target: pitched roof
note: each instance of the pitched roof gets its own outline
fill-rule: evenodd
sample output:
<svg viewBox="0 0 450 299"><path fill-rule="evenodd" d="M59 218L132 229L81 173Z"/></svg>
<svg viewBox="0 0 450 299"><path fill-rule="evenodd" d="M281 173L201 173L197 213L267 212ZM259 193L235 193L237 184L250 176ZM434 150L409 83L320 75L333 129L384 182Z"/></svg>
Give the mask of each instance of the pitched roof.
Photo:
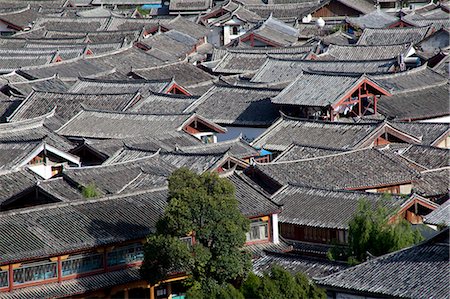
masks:
<svg viewBox="0 0 450 299"><path fill-rule="evenodd" d="M168 132L181 131L184 124L189 120L200 116L193 114L151 114L121 113L108 111L82 110L62 127L58 131L59 134L67 136L74 136L92 138L105 138L120 139L129 137L148 136L159 136Z"/></svg>
<svg viewBox="0 0 450 299"><path fill-rule="evenodd" d="M411 49L411 44L405 43L402 44L396 43L395 44L381 45L376 44L374 45L330 45L325 53L319 56L318 58L325 57L326 59L331 58L330 60L334 59L339 60L369 60L392 59L396 59L400 54L404 54L405 58Z"/></svg>
<svg viewBox="0 0 450 299"><path fill-rule="evenodd" d="M63 18L59 17L50 17L47 16L43 17L39 17L35 22L34 26L39 26L44 27L48 30L51 30L65 32L76 32L83 33L91 31L97 31L105 30L109 19L108 17L98 18L93 17L85 18L73 18L67 17Z"/></svg>
<svg viewBox="0 0 450 299"><path fill-rule="evenodd" d="M217 73L230 74L248 73L253 72L257 70L263 65L267 58L268 54L257 52L258 53L235 52L229 52L224 55L218 63L212 70ZM277 57L281 57L296 58L303 59L308 54L305 52L300 52L296 53L289 54L277 53L272 53L272 55L276 55Z"/></svg>
<svg viewBox="0 0 450 299"><path fill-rule="evenodd" d="M139 113L150 114L160 114L181 113L196 100L199 98L197 97L188 97L183 95L179 95L158 93L153 92L148 96L141 100L136 104L131 107L128 111Z"/></svg>
<svg viewBox="0 0 450 299"><path fill-rule="evenodd" d="M425 169L436 169L450 166L450 149L445 148L441 148L429 146L419 145L411 145L406 148L398 150L398 153L403 157L417 165Z"/></svg>
<svg viewBox="0 0 450 299"><path fill-rule="evenodd" d="M314 258L302 255L288 254L279 253L277 254L271 252L253 261L253 270L257 275L261 275L271 269L273 265L279 265L284 269L294 274L299 273L303 273L310 277L322 277L338 271L346 269L348 266L343 263L336 262L320 258Z"/></svg>
<svg viewBox="0 0 450 299"><path fill-rule="evenodd" d="M269 56L263 65L258 70L251 80L253 82L283 82L295 80L303 71L324 72L332 70L333 72L359 74L388 73L396 62L397 61L392 59L386 60L372 60L374 61L362 60L353 61L347 60L333 60L329 61L319 60L309 60L289 58L284 58Z"/></svg>
<svg viewBox="0 0 450 299"><path fill-rule="evenodd" d="M308 106L317 107L327 107L336 105L345 98L349 96L349 92L353 91L357 87L364 83L372 87L374 87L383 94L390 94L374 82L368 77L364 75L360 76L339 75L323 73L314 73L304 72L297 77L297 78L280 93L272 99L272 103L276 104Z"/></svg>
<svg viewBox="0 0 450 299"><path fill-rule="evenodd" d="M114 111L123 111L135 100L138 95L137 93L107 94L92 94L59 92L35 91L28 96L11 116L8 120L13 121L18 121L38 117L49 113L55 109L55 115L63 121L67 121L83 109L82 107L94 109L102 109Z"/></svg>
<svg viewBox="0 0 450 299"><path fill-rule="evenodd" d="M48 128L45 122L47 121L49 116L45 116L38 118L9 123L4 123L0 124L0 143L22 143L45 142L48 144L61 149L67 151L73 148L75 144L73 144L63 137L58 135Z"/></svg>
<svg viewBox="0 0 450 299"><path fill-rule="evenodd" d="M274 162L300 160L317 157L330 155L345 151L346 150L327 147L318 147L301 145L293 143L292 145L287 148L279 155L273 160Z"/></svg>
<svg viewBox="0 0 450 299"><path fill-rule="evenodd" d="M292 3L281 3L274 1L270 1L273 3L268 3L266 4L261 2L257 4L245 4L245 7L251 11L254 12L263 18L267 18L271 16L280 20L287 21L293 21L299 18L299 17L307 14L311 8L317 5L316 1L303 1Z"/></svg>
<svg viewBox="0 0 450 299"><path fill-rule="evenodd" d="M401 131L405 132L420 139L422 145L435 145L436 142L440 141L444 138L450 134L450 130L449 125L445 123L417 122L409 122L391 121L390 124Z"/></svg>
<svg viewBox="0 0 450 299"><path fill-rule="evenodd" d="M252 29L247 31L244 35L240 36L241 40L250 34L254 34L259 36L267 40L280 46L287 46L292 44L298 41L298 37L299 35L298 30L283 22L277 19L270 15L266 20Z"/></svg>
<svg viewBox="0 0 450 299"><path fill-rule="evenodd" d="M214 78L213 76L193 65L185 62L177 62L175 63L167 64L156 67L149 68L145 69L133 69L131 73L136 75L142 78L150 80L158 80L162 79L173 78L176 82L184 87L189 89L189 86L213 80Z"/></svg>
<svg viewBox="0 0 450 299"><path fill-rule="evenodd" d="M1 264L7 264L26 259L50 256L73 251L88 249L98 246L145 238L154 228L157 220L162 214L166 202L167 190L159 190L157 191L139 191L132 194L96 199L74 201L65 203L60 203L28 209L21 211L7 212L0 215L0 225L3 236L0 240L0 250L2 257Z"/></svg>
<svg viewBox="0 0 450 299"><path fill-rule="evenodd" d="M437 84L418 90L416 89L395 94L390 97L381 97L378 101L377 106L379 112L389 118L397 119L406 121L411 120L416 120L433 118L448 115L450 114L450 109L448 99L448 93L449 87L447 83Z"/></svg>
<svg viewBox="0 0 450 299"><path fill-rule="evenodd" d="M265 88L246 86L220 85L215 85L184 111L189 112L194 111L218 123L222 124L268 126L274 122L278 118L279 114L277 110L271 103L270 98L279 93L282 89Z"/></svg>
<svg viewBox="0 0 450 299"><path fill-rule="evenodd" d="M448 217L450 213L450 200L448 200L440 206L429 214L425 216L424 222L429 224L438 225L445 224L450 227L450 218Z"/></svg>
<svg viewBox="0 0 450 299"><path fill-rule="evenodd" d="M430 26L423 27L413 27L395 28L383 29L369 28L365 28L357 43L359 45L394 45L398 44L411 43L415 44L419 42L429 35L432 31Z"/></svg>
<svg viewBox="0 0 450 299"><path fill-rule="evenodd" d="M150 95L152 91L155 92L164 92L172 82L172 79L168 77L157 80L140 80L136 79L130 80L115 80L88 78L79 77L77 81L69 88L69 92L73 93L96 94L104 94L127 93L134 93L138 92L144 96Z"/></svg>
<svg viewBox="0 0 450 299"><path fill-rule="evenodd" d="M74 183L81 186L86 186L93 183L98 191L101 195L113 194L161 187L167 185L167 179L175 167L162 159L156 153L139 159L105 165L71 168L67 168L62 172L65 178Z"/></svg>
<svg viewBox="0 0 450 299"><path fill-rule="evenodd" d="M449 257L448 228L436 237L417 245L400 250L368 261L361 264L323 278L316 279L317 284L328 289L343 292L365 294L372 296L380 296L414 298L445 298L450 290L446 278L449 268L448 261ZM422 275L426 272L429 275Z"/></svg>
<svg viewBox="0 0 450 299"><path fill-rule="evenodd" d="M247 217L253 217L267 215L279 212L281 208L269 198L267 194L263 193L258 187L253 186L254 184L243 175L239 173L233 173L233 174L226 176L233 184L235 187L236 197L237 201L238 199L240 212Z"/></svg>
<svg viewBox="0 0 450 299"><path fill-rule="evenodd" d="M368 28L385 28L392 24L397 22L400 20L398 17L388 14L378 9L375 10L362 16L356 17L347 17L346 21L352 25L357 27L361 29Z"/></svg>
<svg viewBox="0 0 450 299"><path fill-rule="evenodd" d="M286 149L293 143L300 143L305 146L319 147L326 148L332 147L336 149L346 149L348 150L357 148L366 141L383 126L379 123L350 123L326 122L292 118L283 115L283 117L275 123L256 139L251 144L259 148L263 147L267 149L281 151Z"/></svg>
<svg viewBox="0 0 450 299"><path fill-rule="evenodd" d="M39 15L37 11L27 6L27 7L14 10L8 12L4 12L0 14L0 20L7 23L12 25L12 26L16 27L16 30L22 30L26 28L29 28L33 26L33 22L37 19Z"/></svg>
<svg viewBox="0 0 450 299"><path fill-rule="evenodd" d="M206 10L212 6L212 1L210 0L172 0L170 1L169 10L172 11L176 11L180 12L189 11L193 11L196 13L200 11Z"/></svg>
<svg viewBox="0 0 450 299"><path fill-rule="evenodd" d="M280 184L285 185L289 183L312 187L332 189L369 189L373 187L406 184L410 183L418 178L418 173L412 168L401 162L399 158L389 156L376 149L371 148L367 149L362 149L325 156L301 160L276 162L255 165L256 169L260 171Z"/></svg>
<svg viewBox="0 0 450 299"><path fill-rule="evenodd" d="M450 189L449 182L448 178L450 177L450 167L445 167L443 168L428 170L421 172L421 178L414 183L413 188L414 192L421 195L425 197L431 197L444 195L447 197L449 193Z"/></svg>
<svg viewBox="0 0 450 299"><path fill-rule="evenodd" d="M2 203L14 196L22 192L35 186L37 181L36 175L30 171L26 169L21 170L7 171L3 171L0 174L0 184L3 188L0 188L0 203Z"/></svg>
<svg viewBox="0 0 450 299"><path fill-rule="evenodd" d="M407 200L400 197L385 198L384 194L376 193L341 191L333 191L324 189L310 188L290 185L275 194L271 199L283 206L283 210L279 215L279 223L285 223L305 226L338 229L348 229L348 223L357 211L360 200L364 199L369 202L371 207L374 209L380 206L386 207L389 211L393 211Z"/></svg>
<svg viewBox="0 0 450 299"><path fill-rule="evenodd" d="M370 78L375 82L391 92L393 94L404 92L419 91L426 88L447 83L447 78L427 67L427 64L419 67L403 72L389 74L371 75Z"/></svg>

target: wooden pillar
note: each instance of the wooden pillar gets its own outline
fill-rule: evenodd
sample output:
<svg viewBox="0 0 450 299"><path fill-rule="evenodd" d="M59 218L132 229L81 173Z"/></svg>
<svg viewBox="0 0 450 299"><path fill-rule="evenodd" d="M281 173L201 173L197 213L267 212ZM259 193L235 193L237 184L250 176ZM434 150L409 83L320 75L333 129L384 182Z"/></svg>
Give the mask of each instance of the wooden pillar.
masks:
<svg viewBox="0 0 450 299"><path fill-rule="evenodd" d="M358 108L359 112L358 110L358 115L361 116L362 111L361 107L362 109L361 105L362 107L361 94L361 85L358 89L358 106L359 106Z"/></svg>
<svg viewBox="0 0 450 299"><path fill-rule="evenodd" d="M148 299L155 299L155 286L150 286L150 298Z"/></svg>
<svg viewBox="0 0 450 299"><path fill-rule="evenodd" d="M12 291L13 287L13 281L14 283L13 274L13 266L11 263L8 267L8 279L9 285L8 290L11 291Z"/></svg>
<svg viewBox="0 0 450 299"><path fill-rule="evenodd" d="M62 280L62 261L61 256L58 256L57 259L57 274L58 282L61 282Z"/></svg>
<svg viewBox="0 0 450 299"><path fill-rule="evenodd" d="M124 299L129 299L129 290L127 289L122 290L124 291Z"/></svg>

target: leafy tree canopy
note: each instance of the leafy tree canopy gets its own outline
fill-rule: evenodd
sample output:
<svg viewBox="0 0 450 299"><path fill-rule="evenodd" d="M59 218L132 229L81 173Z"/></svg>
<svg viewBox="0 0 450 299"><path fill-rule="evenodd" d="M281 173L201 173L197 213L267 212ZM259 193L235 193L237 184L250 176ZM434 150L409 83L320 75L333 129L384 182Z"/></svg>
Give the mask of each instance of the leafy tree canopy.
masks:
<svg viewBox="0 0 450 299"><path fill-rule="evenodd" d="M144 249L144 260L141 270L141 275L152 284L164 279L171 272L183 271L189 275L188 283L192 292L200 292L224 294L231 290L222 286L246 277L251 265L249 254L243 252L242 248L246 240L245 235L249 228L249 220L240 213L233 184L227 178L220 178L217 174L209 173L198 175L187 169L182 168L174 172L169 179L169 194L168 203L163 216L158 222L156 233L148 237ZM179 238L192 235L195 240L193 245L189 246Z"/></svg>
<svg viewBox="0 0 450 299"><path fill-rule="evenodd" d="M349 251L343 254L348 256L350 264L356 264L366 260L369 255L379 256L388 253L399 250L417 243L423 239L420 233L412 228L409 222L404 219L397 218L393 221L390 221L390 215L389 210L380 204L375 210L367 200L361 199L359 203L358 210L349 223ZM335 257L337 253L331 253L331 258ZM384 199L389 201L389 198Z"/></svg>

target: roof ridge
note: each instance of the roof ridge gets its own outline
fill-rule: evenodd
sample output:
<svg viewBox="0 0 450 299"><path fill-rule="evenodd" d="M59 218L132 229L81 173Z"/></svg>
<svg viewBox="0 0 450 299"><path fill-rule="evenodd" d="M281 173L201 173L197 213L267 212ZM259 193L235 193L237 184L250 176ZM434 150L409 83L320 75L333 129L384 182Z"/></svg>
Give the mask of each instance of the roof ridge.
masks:
<svg viewBox="0 0 450 299"><path fill-rule="evenodd" d="M355 149L352 150L339 153L336 153L328 155L316 157L300 159L287 161L280 161L265 163L256 162L257 165L267 165L286 164L295 163L300 162L316 160L327 158L344 155L350 154L356 152L368 150L372 150L375 148L371 147L367 147L363 148Z"/></svg>

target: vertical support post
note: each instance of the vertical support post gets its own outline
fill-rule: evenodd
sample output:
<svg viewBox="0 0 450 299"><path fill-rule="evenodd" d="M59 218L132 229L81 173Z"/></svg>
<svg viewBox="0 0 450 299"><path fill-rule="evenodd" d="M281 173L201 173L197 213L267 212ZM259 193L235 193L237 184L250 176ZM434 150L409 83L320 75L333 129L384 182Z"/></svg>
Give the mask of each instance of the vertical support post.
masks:
<svg viewBox="0 0 450 299"><path fill-rule="evenodd" d="M361 94L361 85L358 89L358 107L359 105L358 110L359 110L358 112L358 116L361 116L362 111L361 107L362 109L361 105L362 107Z"/></svg>
<svg viewBox="0 0 450 299"><path fill-rule="evenodd" d="M155 299L155 288L152 284L149 289L150 289L150 295L149 299Z"/></svg>
<svg viewBox="0 0 450 299"><path fill-rule="evenodd" d="M58 256L57 259L57 276L58 282L61 282L62 280L62 263L61 256Z"/></svg>
<svg viewBox="0 0 450 299"><path fill-rule="evenodd" d="M11 291L12 291L13 287L14 280L13 275L14 274L13 271L13 266L11 263L8 267L8 283L9 285L8 290Z"/></svg>

